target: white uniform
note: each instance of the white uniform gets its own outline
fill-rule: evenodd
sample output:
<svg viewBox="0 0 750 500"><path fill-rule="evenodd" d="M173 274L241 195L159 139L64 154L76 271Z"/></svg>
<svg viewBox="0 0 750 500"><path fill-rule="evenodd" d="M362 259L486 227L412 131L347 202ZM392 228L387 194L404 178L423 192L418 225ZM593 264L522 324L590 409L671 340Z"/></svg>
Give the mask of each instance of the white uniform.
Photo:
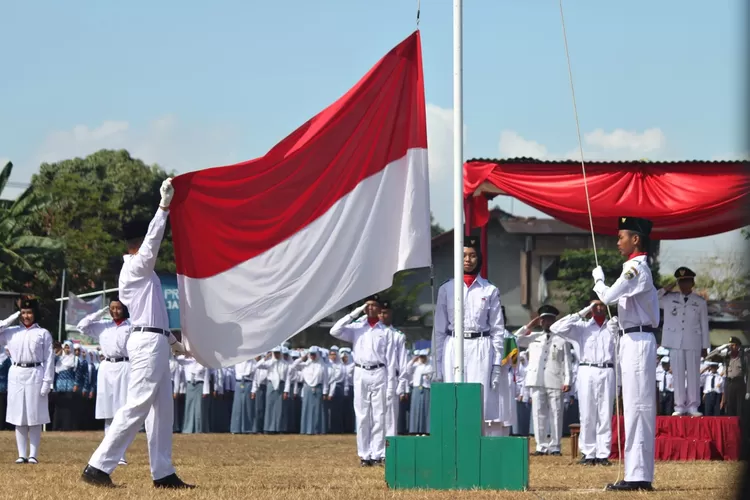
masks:
<svg viewBox="0 0 750 500"><path fill-rule="evenodd" d="M395 347L395 354L397 358L397 371L394 379L390 383L395 384L397 389L394 397L386 400L386 436L396 436L397 432L399 401L399 396L405 394L408 381L405 375L406 369L408 362L408 353L406 347L406 336L401 332L391 326L390 328L394 339Z"/></svg>
<svg viewBox="0 0 750 500"><path fill-rule="evenodd" d="M353 380L354 386L354 404L358 454L361 460L381 460L385 458L385 420L386 400L394 398L396 388L393 383L398 367L393 331L378 321L372 327L366 319L352 323L354 317L349 314L339 320L330 330L331 335L340 340L351 343L356 361Z"/></svg>
<svg viewBox="0 0 750 500"><path fill-rule="evenodd" d="M127 399L127 391L130 369L126 344L130 335L131 325L127 319L119 324L111 320L97 321L105 311L100 311L84 317L76 327L86 335L98 341L105 359L100 363L97 379L97 389L95 413L95 418L111 420L118 409L124 405ZM105 433L111 422L105 422Z"/></svg>
<svg viewBox="0 0 750 500"><path fill-rule="evenodd" d="M163 237L168 217L168 211L158 209L137 254L124 256L124 262L119 278L119 299L129 309L133 330L126 345L131 367L127 403L116 412L110 430L89 461L90 465L108 474L112 472L145 421L151 472L153 480L159 480L175 473L172 461L172 441L174 405L172 395L172 382L169 364L170 354L170 343L177 342L169 331L169 320L160 281L154 270L160 245ZM138 327L158 329L163 333L141 331Z"/></svg>
<svg viewBox="0 0 750 500"><path fill-rule="evenodd" d="M583 320L576 314L571 314L560 319L550 327L551 332L566 338L573 343L580 357L576 384L580 416L580 428L579 449L586 459L606 459L610 456L612 437L612 411L616 393L615 382L615 345L618 332L610 332L605 321L601 326L593 319Z"/></svg>
<svg viewBox="0 0 750 500"><path fill-rule="evenodd" d="M675 413L696 413L701 402L700 377L700 361L701 349L710 349L707 307L706 300L694 293L684 295L680 292L667 292L662 288L658 293L660 307L664 312L661 346L668 348L675 388Z"/></svg>
<svg viewBox="0 0 750 500"><path fill-rule="evenodd" d="M620 341L619 362L621 368L625 437L625 471L624 480L628 482L653 482L655 455L656 399L656 343L654 335L651 331L642 331L642 327L649 330L659 326L659 303L646 255L639 255L623 263L623 273L610 288L600 281L595 284L594 290L604 304L618 303L619 326L625 331Z"/></svg>
<svg viewBox="0 0 750 500"><path fill-rule="evenodd" d="M525 326L516 331L519 347L528 347L528 363L525 376L525 386L529 388L532 402L532 413L537 453L559 453L562 434L563 409L562 400L562 387L571 385L572 377L571 354L564 338L557 335L540 332L531 333L527 336L528 331ZM550 436L548 442L546 432L549 424Z"/></svg>
<svg viewBox="0 0 750 500"><path fill-rule="evenodd" d="M483 418L485 422L483 433L487 436L492 422L502 423L506 420L505 416L499 414L498 394L491 391L491 383L494 366L499 370L503 356L503 344L506 332L504 327L499 290L479 275L476 279L468 288L464 283L464 316L463 320L464 336L464 381L468 383L481 383L483 387ZM450 383L456 380L454 369L454 280L452 279L442 285L438 292L434 321L435 339L434 354L437 379Z"/></svg>

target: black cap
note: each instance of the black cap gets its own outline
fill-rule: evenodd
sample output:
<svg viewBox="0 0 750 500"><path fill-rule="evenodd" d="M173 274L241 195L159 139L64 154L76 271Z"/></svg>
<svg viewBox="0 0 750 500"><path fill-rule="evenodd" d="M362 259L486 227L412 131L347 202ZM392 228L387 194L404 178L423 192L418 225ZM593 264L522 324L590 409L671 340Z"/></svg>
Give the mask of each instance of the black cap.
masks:
<svg viewBox="0 0 750 500"><path fill-rule="evenodd" d="M479 236L464 236L464 248L472 248L479 252L481 251L481 242Z"/></svg>
<svg viewBox="0 0 750 500"><path fill-rule="evenodd" d="M391 309L391 305L390 301L386 300L385 300L381 302L381 308L384 309L388 310Z"/></svg>
<svg viewBox="0 0 750 500"><path fill-rule="evenodd" d="M38 306L38 300L35 298L24 298L23 300L22 298L20 305L20 309L36 309Z"/></svg>
<svg viewBox="0 0 750 500"><path fill-rule="evenodd" d="M694 278L696 277L696 273L692 271L692 270L684 266L677 269L674 274L674 277L678 279L678 280L683 279Z"/></svg>
<svg viewBox="0 0 750 500"><path fill-rule="evenodd" d="M595 291L591 290L589 299L591 302L596 301L601 301L600 297L598 295Z"/></svg>
<svg viewBox="0 0 750 500"><path fill-rule="evenodd" d="M122 228L123 232L123 237L125 241L129 241L134 240L145 237L148 231L149 222L144 220L136 219L131 221L124 223Z"/></svg>
<svg viewBox="0 0 750 500"><path fill-rule="evenodd" d="M374 294L365 299L365 302L369 302L372 301L378 303L382 308L383 302L380 297L379 294Z"/></svg>
<svg viewBox="0 0 750 500"><path fill-rule="evenodd" d="M555 306L547 305L542 305L538 310L538 314L539 316L550 315L555 316L555 317L559 315L559 310L554 307Z"/></svg>
<svg viewBox="0 0 750 500"><path fill-rule="evenodd" d="M734 336L730 337L729 343L732 344L742 345L742 343L740 339L737 337Z"/></svg>
<svg viewBox="0 0 750 500"><path fill-rule="evenodd" d="M618 223L618 229L632 231L648 236L653 228L653 222L646 219L635 217L624 216L619 218Z"/></svg>

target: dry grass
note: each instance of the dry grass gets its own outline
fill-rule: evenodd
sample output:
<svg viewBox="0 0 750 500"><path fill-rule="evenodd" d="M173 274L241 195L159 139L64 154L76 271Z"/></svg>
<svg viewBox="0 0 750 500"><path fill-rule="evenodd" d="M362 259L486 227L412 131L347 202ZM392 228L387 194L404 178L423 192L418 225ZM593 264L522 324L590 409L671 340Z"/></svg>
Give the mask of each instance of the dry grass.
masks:
<svg viewBox="0 0 750 500"><path fill-rule="evenodd" d="M242 436L220 435L175 435L174 458L178 473L185 480L200 485L198 490L177 492L155 491L151 485L144 435L140 433L128 453L130 465L117 468L112 479L122 487L112 491L93 488L79 481L80 474L87 460L102 438L98 433L48 433L43 436L39 465L15 465L16 450L13 432L1 432L0 437L0 499L48 499L85 498L134 500L151 498L242 499L322 500L327 499L364 500L401 499L571 499L575 498L662 499L690 498L700 500L731 498L738 464L721 462L657 463L655 487L660 491L650 494L603 493L602 486L617 479L617 468L585 468L572 463L566 439L563 457L532 457L530 468L530 491L521 493L501 492L392 491L387 489L382 468L360 469L356 455L353 436Z"/></svg>

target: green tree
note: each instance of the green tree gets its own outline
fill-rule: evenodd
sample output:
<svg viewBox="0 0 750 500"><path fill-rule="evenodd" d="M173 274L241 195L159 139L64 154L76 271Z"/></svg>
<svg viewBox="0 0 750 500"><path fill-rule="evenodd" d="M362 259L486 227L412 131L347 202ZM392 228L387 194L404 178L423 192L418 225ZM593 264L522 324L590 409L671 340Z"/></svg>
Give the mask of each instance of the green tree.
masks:
<svg viewBox="0 0 750 500"><path fill-rule="evenodd" d="M417 310L419 296L422 290L430 284L427 282L414 283L414 280L408 278L416 276L416 272L411 269L395 273L392 286L380 294L386 299L391 301L393 312L393 321L394 325L405 325L409 324L422 323L427 315L432 313L420 314Z"/></svg>
<svg viewBox="0 0 750 500"><path fill-rule="evenodd" d="M440 224L436 222L434 216L431 211L430 215L431 231L431 236L434 237L445 232L445 230Z"/></svg>
<svg viewBox="0 0 750 500"><path fill-rule="evenodd" d="M0 200L0 288L20 292L30 292L30 283L36 283L41 287L49 287L54 281L47 271L50 263L59 262L62 255L63 243L56 238L32 234L30 229L34 216L49 205L50 200L29 186L16 200ZM0 172L0 197L6 186L12 171L12 163L8 162Z"/></svg>
<svg viewBox="0 0 750 500"><path fill-rule="evenodd" d="M584 249L580 250L565 250L561 256L558 274L555 282L565 293L565 299L571 311L579 310L589 303L593 284L592 271L596 265L593 250ZM599 249L598 254L599 263L603 269L605 276L610 284L621 274L622 270L623 259L617 250Z"/></svg>

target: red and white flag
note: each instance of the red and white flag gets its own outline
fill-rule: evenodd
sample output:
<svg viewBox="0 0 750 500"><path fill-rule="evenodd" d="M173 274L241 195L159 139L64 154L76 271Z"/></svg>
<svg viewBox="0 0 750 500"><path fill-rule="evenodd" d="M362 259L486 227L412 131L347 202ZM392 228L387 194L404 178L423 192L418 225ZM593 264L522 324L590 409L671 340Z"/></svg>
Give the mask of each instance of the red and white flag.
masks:
<svg viewBox="0 0 750 500"><path fill-rule="evenodd" d="M424 88L419 31L414 33L383 57L349 92L279 143L263 157L238 164L183 174L174 179L175 194L170 213L180 295L182 329L192 352L200 363L211 367L228 366L264 352L339 309L391 286L396 271L429 266L431 262L429 186Z"/></svg>

